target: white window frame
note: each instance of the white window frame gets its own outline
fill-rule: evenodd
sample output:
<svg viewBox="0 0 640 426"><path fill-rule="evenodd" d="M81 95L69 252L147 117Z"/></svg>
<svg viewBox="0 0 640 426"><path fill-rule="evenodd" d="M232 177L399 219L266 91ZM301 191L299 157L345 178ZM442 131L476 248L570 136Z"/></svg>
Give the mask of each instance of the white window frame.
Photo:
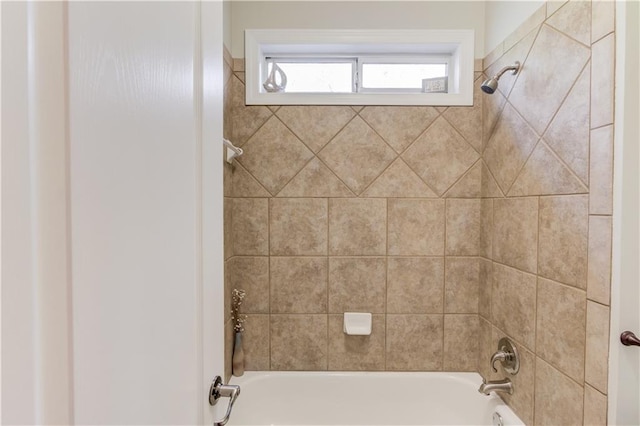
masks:
<svg viewBox="0 0 640 426"><path fill-rule="evenodd" d="M274 29L268 30L245 30L245 40L246 104L251 105L400 105L469 106L473 104L474 46L474 30L304 30ZM308 57L328 57L351 56L369 57L376 56L413 58L411 60L448 57L449 61L448 71L449 79L449 93L417 93L372 91L352 93L272 93L266 91L262 85L266 76L266 57L289 57L298 55Z"/></svg>

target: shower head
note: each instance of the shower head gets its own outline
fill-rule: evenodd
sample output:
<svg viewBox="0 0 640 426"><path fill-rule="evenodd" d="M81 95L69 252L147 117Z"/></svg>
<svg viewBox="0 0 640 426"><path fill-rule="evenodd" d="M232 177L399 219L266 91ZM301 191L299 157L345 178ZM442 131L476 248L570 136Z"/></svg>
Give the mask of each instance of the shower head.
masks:
<svg viewBox="0 0 640 426"><path fill-rule="evenodd" d="M482 83L481 88L485 93L490 94L494 93L498 86L498 82L500 78L504 73L508 71L512 71L512 74L515 75L517 74L521 66L520 62L516 61L514 66L507 66L502 69L493 77L486 80Z"/></svg>

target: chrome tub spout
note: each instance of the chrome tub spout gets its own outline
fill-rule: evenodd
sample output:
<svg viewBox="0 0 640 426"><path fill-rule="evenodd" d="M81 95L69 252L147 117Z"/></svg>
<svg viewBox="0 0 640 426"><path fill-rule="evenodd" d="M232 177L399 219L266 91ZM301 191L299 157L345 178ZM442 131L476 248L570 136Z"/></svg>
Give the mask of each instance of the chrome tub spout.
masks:
<svg viewBox="0 0 640 426"><path fill-rule="evenodd" d="M491 391L500 392L505 392L511 395L514 389L513 384L510 379L506 378L498 381L491 381L487 382L485 379L478 390L481 393L485 395L489 395Z"/></svg>

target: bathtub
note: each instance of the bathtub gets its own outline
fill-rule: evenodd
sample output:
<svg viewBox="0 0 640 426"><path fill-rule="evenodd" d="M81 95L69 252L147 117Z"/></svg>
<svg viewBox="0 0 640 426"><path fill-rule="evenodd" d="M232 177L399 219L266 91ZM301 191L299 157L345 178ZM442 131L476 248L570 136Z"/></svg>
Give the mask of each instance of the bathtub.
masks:
<svg viewBox="0 0 640 426"><path fill-rule="evenodd" d="M486 396L476 392L483 379L476 373L450 373L432 372L428 373L382 372L247 372L241 377L233 377L229 383L241 386L241 393L235 404L228 425L273 425L370 425L484 425L501 424L508 426L525 425L497 395Z"/></svg>

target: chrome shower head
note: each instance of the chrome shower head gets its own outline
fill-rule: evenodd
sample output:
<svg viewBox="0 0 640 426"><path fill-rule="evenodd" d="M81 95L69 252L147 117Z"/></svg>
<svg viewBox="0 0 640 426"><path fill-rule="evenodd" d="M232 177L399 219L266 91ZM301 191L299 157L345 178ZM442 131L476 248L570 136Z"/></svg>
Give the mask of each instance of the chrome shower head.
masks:
<svg viewBox="0 0 640 426"><path fill-rule="evenodd" d="M482 91L488 94L493 94L498 86L498 82L500 78L504 73L508 71L512 71L512 74L515 75L517 74L521 66L520 62L516 61L514 65L505 67L498 72L495 76L484 81L481 86Z"/></svg>

